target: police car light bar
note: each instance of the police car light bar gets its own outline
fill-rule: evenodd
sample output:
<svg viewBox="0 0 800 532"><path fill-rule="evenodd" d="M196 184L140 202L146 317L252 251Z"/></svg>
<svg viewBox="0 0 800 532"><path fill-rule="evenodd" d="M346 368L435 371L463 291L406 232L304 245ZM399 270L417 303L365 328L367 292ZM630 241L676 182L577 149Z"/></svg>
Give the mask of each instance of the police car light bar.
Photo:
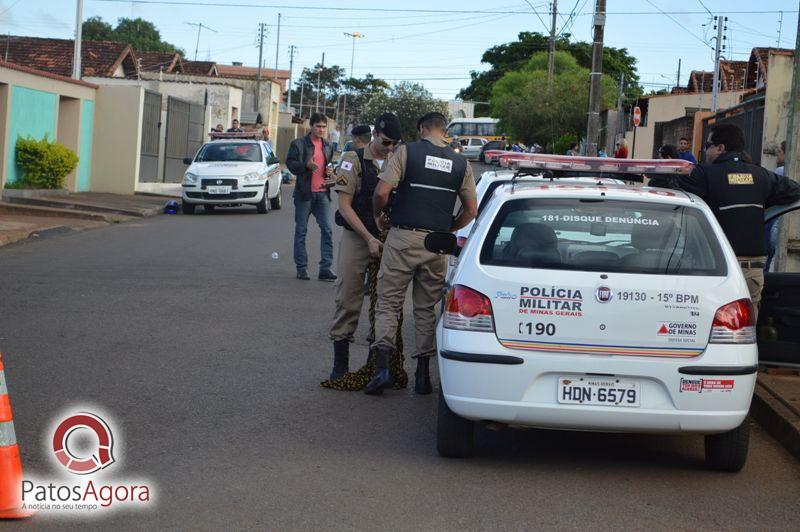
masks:
<svg viewBox="0 0 800 532"><path fill-rule="evenodd" d="M603 173L630 174L689 174L694 166L691 162L679 159L621 159L597 157L569 156L523 153L498 150L488 150L485 155L493 160L498 160L501 166L507 167L517 170L538 170L583 171Z"/></svg>
<svg viewBox="0 0 800 532"><path fill-rule="evenodd" d="M243 140L262 140L262 133L257 131L233 132L213 132L213 131L208 134L212 140L236 139Z"/></svg>

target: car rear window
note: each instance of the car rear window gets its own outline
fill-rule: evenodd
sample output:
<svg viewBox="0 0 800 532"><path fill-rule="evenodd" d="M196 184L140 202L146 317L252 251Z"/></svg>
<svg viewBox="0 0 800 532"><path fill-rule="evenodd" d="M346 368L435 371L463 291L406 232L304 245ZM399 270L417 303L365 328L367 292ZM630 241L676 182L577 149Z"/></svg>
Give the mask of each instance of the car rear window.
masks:
<svg viewBox="0 0 800 532"><path fill-rule="evenodd" d="M616 200L556 199L520 199L507 201L500 209L491 226L480 253L481 264L525 268L678 275L725 276L727 271L721 248L714 233L703 212L696 208L665 204Z"/></svg>
<svg viewBox="0 0 800 532"><path fill-rule="evenodd" d="M261 150L258 144L254 143L229 143L212 143L204 145L201 149L197 157L196 162L261 162Z"/></svg>

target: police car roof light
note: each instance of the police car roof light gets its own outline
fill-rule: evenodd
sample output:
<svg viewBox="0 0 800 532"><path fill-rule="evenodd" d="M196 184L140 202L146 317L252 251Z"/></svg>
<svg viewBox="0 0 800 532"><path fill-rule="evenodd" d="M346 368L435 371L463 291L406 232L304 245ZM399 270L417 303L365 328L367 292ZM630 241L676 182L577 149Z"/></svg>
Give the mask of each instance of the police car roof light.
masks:
<svg viewBox="0 0 800 532"><path fill-rule="evenodd" d="M603 174L689 174L694 166L691 162L679 159L667 159L663 160L649 159L622 159L595 157L577 157L557 155L532 154L499 151L491 154L487 151L487 156L497 157L501 165L518 170L540 170L581 171L597 172Z"/></svg>
<svg viewBox="0 0 800 532"><path fill-rule="evenodd" d="M228 140L232 139L237 140L262 140L262 133L255 131L248 131L244 132L210 132L210 138L213 140Z"/></svg>

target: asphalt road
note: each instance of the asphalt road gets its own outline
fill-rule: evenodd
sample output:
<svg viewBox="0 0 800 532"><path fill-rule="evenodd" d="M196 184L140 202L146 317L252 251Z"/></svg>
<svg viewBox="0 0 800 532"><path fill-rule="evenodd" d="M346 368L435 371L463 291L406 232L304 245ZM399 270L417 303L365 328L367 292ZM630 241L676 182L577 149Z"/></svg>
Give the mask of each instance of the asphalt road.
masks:
<svg viewBox="0 0 800 532"><path fill-rule="evenodd" d="M295 279L291 257L292 207L289 188L284 189L284 209L258 216L253 209L186 216L165 216L0 248L0 339L26 474L54 476L48 441L52 424L67 407L98 406L117 423L118 462L107 470L113 478L145 478L157 484L158 506L148 512L123 510L99 521L61 520L44 515L7 528L112 529L330 529L334 530L413 529L441 530L563 528L765 528L796 529L800 494L800 465L755 424L749 462L740 474L713 473L704 469L702 438L506 430L480 433L479 455L469 460L445 460L435 454L436 395L416 397L410 389L377 397L320 389L331 359L327 330L333 307L333 285ZM366 352L364 318L353 357L359 363ZM310 238L311 264L318 260L318 239Z"/></svg>

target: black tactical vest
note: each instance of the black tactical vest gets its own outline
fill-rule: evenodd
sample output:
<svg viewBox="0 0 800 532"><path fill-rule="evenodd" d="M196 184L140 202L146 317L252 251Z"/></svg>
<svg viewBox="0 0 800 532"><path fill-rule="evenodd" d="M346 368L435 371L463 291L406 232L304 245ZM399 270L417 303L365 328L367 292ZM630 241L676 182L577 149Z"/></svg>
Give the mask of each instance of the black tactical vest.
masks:
<svg viewBox="0 0 800 532"><path fill-rule="evenodd" d="M406 144L407 156L404 176L398 188L391 211L391 224L397 226L404 226L435 231L449 231L452 225L454 206L466 172L467 162L463 156L456 154L449 146L439 147L428 140Z"/></svg>
<svg viewBox="0 0 800 532"><path fill-rule="evenodd" d="M361 183L360 188L353 199L352 206L353 209L368 231L374 236L378 237L380 233L375 223L373 212L373 196L378 180L378 170L371 160L364 159L364 148L360 148L355 151L359 158ZM353 231L353 230L337 209L335 219L336 223L348 230Z"/></svg>

